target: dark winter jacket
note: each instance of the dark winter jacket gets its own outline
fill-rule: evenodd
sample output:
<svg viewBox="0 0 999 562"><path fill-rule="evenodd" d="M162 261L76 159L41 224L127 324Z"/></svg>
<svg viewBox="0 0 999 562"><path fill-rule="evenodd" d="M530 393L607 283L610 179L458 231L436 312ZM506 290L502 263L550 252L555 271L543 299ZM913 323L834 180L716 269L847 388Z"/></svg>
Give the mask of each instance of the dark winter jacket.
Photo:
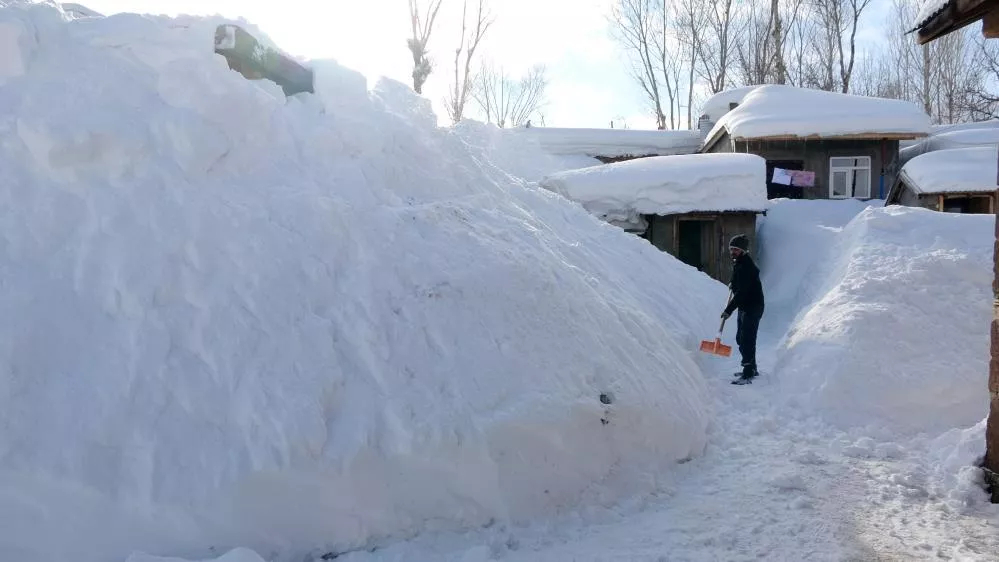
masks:
<svg viewBox="0 0 999 562"><path fill-rule="evenodd" d="M725 310L728 315L737 309L744 310L762 311L764 307L764 297L758 268L748 253L743 253L734 260L734 264L730 287L733 293L732 298Z"/></svg>

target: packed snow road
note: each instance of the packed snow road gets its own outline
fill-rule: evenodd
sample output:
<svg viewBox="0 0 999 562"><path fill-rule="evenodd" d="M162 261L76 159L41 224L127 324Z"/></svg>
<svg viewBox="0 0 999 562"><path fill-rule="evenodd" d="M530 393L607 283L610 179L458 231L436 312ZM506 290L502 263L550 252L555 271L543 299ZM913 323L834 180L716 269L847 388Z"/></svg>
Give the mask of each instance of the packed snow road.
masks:
<svg viewBox="0 0 999 562"><path fill-rule="evenodd" d="M493 527L468 534L433 534L379 549L342 556L348 562L396 562L418 560L476 562L499 559L507 562L590 561L734 561L747 560L802 561L999 560L999 515L989 507L963 513L964 501L950 497L925 475L935 473L932 446L918 440L894 442L841 431L819 420L772 406L774 350L778 337L772 329L761 333L760 361L762 376L747 387L729 385L736 362L720 360L712 379L718 402L718 418L704 456L683 465L668 492L640 504L590 509L586 514L573 514L549 525L526 528ZM975 444L982 431L973 431Z"/></svg>

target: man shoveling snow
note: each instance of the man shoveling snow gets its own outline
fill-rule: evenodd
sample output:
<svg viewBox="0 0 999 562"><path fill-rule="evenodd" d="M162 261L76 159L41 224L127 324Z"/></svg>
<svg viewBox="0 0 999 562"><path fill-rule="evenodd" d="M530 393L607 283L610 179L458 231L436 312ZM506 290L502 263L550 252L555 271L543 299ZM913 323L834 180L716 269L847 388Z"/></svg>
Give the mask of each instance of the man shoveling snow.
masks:
<svg viewBox="0 0 999 562"><path fill-rule="evenodd" d="M758 374L756 359L756 342L759 325L764 309L764 297L758 268L749 254L749 242L747 236L739 234L730 240L729 248L734 264L730 287L732 295L722 315L723 320L729 318L733 311L738 310L736 339L742 359L742 371L736 374L740 377L732 384L749 384Z"/></svg>

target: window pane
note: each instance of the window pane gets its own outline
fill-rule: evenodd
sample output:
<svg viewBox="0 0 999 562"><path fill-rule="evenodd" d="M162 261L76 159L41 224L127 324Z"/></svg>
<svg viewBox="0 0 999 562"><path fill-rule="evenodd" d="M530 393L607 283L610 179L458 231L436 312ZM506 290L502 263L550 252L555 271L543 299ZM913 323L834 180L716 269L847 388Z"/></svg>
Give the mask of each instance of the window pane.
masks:
<svg viewBox="0 0 999 562"><path fill-rule="evenodd" d="M871 171L868 169L859 169L855 171L855 185L853 195L853 197L864 198L869 198L871 190Z"/></svg>
<svg viewBox="0 0 999 562"><path fill-rule="evenodd" d="M832 173L832 197L845 197L847 194L847 172L838 171Z"/></svg>
<svg viewBox="0 0 999 562"><path fill-rule="evenodd" d="M834 168L841 167L863 167L870 168L870 157L834 157L830 159L830 166Z"/></svg>

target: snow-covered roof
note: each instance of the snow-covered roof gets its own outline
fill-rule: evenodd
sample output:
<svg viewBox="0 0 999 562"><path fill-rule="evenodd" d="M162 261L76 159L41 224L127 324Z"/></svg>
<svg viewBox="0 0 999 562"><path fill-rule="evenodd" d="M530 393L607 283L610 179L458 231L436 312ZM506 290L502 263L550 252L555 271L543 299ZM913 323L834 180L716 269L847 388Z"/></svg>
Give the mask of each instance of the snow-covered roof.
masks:
<svg viewBox="0 0 999 562"><path fill-rule="evenodd" d="M997 159L998 155L996 146L980 146L967 148L940 150L917 156L903 166L900 177L913 191L919 194L959 193L990 192L997 188Z"/></svg>
<svg viewBox="0 0 999 562"><path fill-rule="evenodd" d="M715 125L707 136L705 146L711 146L724 131L735 139L792 138L835 138L862 137L903 139L926 136L931 130L930 119L917 104L905 101L853 95L781 85L763 85L749 92L738 107L724 115Z"/></svg>
<svg viewBox="0 0 999 562"><path fill-rule="evenodd" d="M901 149L900 154L903 161L907 161L919 155L933 151L978 146L994 146L999 144L999 128L959 128L924 138L919 142Z"/></svg>
<svg viewBox="0 0 999 562"><path fill-rule="evenodd" d="M730 111L730 104L733 103L741 104L747 94L760 86L760 85L747 86L729 89L715 94L708 98L704 103L699 114L701 116L706 116L711 120L716 122L724 115Z"/></svg>
<svg viewBox="0 0 999 562"><path fill-rule="evenodd" d="M520 134L531 136L548 152L558 155L580 155L611 158L634 156L694 154L700 146L700 135L699 131L681 130L653 130L527 127L517 130Z"/></svg>
<svg viewBox="0 0 999 562"><path fill-rule="evenodd" d="M958 131L984 129L992 129L999 128L999 119L993 119L981 121L944 124L936 124L931 127L932 133L934 135Z"/></svg>
<svg viewBox="0 0 999 562"><path fill-rule="evenodd" d="M543 186L581 204L590 212L612 222L628 222L640 214L669 215L700 211L764 211L767 203L765 159L755 155L739 153L735 154L703 154L651 157L550 174L539 183Z"/></svg>
<svg viewBox="0 0 999 562"><path fill-rule="evenodd" d="M923 0L914 23L916 28L921 27L928 20L944 9L953 0Z"/></svg>

